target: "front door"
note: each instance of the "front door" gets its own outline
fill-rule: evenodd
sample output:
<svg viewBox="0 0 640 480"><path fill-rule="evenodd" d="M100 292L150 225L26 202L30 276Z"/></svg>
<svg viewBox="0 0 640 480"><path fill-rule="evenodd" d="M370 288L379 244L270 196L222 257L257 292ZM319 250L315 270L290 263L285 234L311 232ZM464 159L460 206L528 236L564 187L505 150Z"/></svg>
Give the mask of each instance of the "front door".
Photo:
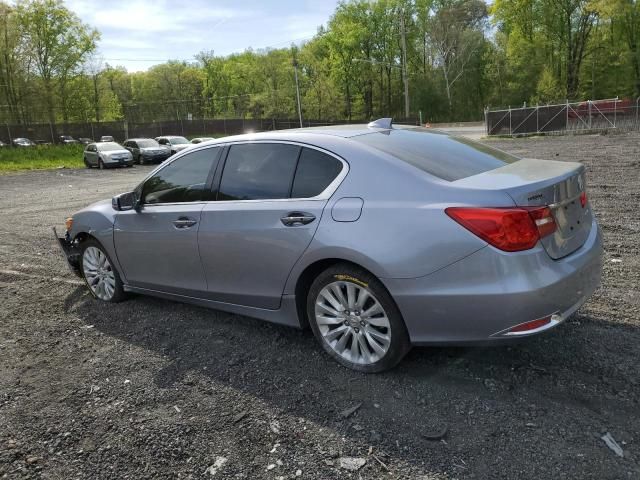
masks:
<svg viewBox="0 0 640 480"><path fill-rule="evenodd" d="M344 167L339 159L317 150L286 143L265 142L236 144L229 148L219 184L217 202L209 202L203 207L198 238L201 258L208 284L209 298L217 301L261 308L278 309L289 272L311 242L318 226L331 190L330 186Z"/></svg>
<svg viewBox="0 0 640 480"><path fill-rule="evenodd" d="M117 255L128 285L186 295L200 295L206 291L206 281L198 250L198 232L201 225L201 212L206 201L211 200L211 183L220 152L220 148L209 148L189 153L170 163L144 181L138 189L140 200L138 209L118 213L114 227L114 239Z"/></svg>

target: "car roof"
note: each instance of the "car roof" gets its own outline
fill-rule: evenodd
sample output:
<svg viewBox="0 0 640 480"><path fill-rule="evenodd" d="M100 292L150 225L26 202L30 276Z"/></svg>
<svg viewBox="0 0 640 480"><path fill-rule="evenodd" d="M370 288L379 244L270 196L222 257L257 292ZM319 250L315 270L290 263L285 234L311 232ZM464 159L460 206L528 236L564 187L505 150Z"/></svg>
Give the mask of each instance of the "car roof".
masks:
<svg viewBox="0 0 640 480"><path fill-rule="evenodd" d="M129 138L124 141L132 141L149 140L155 140L154 138L146 137L141 137L137 138ZM156 138L160 138L162 137L158 137Z"/></svg>
<svg viewBox="0 0 640 480"><path fill-rule="evenodd" d="M317 136L318 141L323 137L336 137L347 139L363 135L367 135L387 132L391 130L403 130L419 128L417 125L394 125L390 128L386 128L370 127L366 124L350 124L346 125L340 125L313 127L270 131L264 132L249 133L218 138L213 140L213 144L237 141L278 140L285 141L310 135ZM434 129L433 134L443 134L443 132Z"/></svg>

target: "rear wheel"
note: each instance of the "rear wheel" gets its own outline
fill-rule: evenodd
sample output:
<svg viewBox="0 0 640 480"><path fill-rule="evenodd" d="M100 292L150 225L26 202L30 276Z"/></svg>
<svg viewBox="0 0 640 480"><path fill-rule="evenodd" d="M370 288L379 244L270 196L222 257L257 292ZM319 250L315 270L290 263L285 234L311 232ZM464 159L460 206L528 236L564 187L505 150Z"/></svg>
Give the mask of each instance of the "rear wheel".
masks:
<svg viewBox="0 0 640 480"><path fill-rule="evenodd" d="M370 373L379 372L392 368L403 358L410 348L409 338L401 314L390 295L378 279L364 270L348 264L338 264L322 272L312 284L307 297L307 313L312 330L325 351L341 364L354 370Z"/></svg>
<svg viewBox="0 0 640 480"><path fill-rule="evenodd" d="M105 166L102 160L100 159L99 158L98 164L98 168L102 170L105 169Z"/></svg>
<svg viewBox="0 0 640 480"><path fill-rule="evenodd" d="M124 291L122 282L110 259L102 246L96 240L90 239L81 244L81 269L83 277L90 291L95 298L107 302L118 302L123 300L126 296Z"/></svg>

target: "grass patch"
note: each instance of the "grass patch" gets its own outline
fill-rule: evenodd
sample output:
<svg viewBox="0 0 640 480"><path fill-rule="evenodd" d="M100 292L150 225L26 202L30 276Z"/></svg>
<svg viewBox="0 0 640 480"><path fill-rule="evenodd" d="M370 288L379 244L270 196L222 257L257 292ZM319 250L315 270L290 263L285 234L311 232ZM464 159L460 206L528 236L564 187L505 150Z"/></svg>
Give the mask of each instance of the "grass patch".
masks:
<svg viewBox="0 0 640 480"><path fill-rule="evenodd" d="M69 168L84 168L83 157L84 146L76 144L74 145L46 145L22 148L6 147L0 148L0 174L10 172L40 169L53 169L62 167Z"/></svg>

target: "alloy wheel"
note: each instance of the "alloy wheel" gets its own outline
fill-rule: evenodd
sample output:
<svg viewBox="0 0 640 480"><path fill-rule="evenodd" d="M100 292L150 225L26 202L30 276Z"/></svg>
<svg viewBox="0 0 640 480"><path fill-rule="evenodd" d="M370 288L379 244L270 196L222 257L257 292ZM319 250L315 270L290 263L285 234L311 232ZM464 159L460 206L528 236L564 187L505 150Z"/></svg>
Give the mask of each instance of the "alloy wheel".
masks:
<svg viewBox="0 0 640 480"><path fill-rule="evenodd" d="M114 296L116 284L115 275L111 265L106 255L98 247L90 246L85 249L83 256L83 270L86 281L89 287L97 298L106 301L111 300Z"/></svg>
<svg viewBox="0 0 640 480"><path fill-rule="evenodd" d="M348 281L335 281L325 286L318 294L315 304L315 320L322 338L331 349L347 361L362 365L369 365L377 362L385 356L391 344L391 325L388 317L381 304L371 291L363 286Z"/></svg>

